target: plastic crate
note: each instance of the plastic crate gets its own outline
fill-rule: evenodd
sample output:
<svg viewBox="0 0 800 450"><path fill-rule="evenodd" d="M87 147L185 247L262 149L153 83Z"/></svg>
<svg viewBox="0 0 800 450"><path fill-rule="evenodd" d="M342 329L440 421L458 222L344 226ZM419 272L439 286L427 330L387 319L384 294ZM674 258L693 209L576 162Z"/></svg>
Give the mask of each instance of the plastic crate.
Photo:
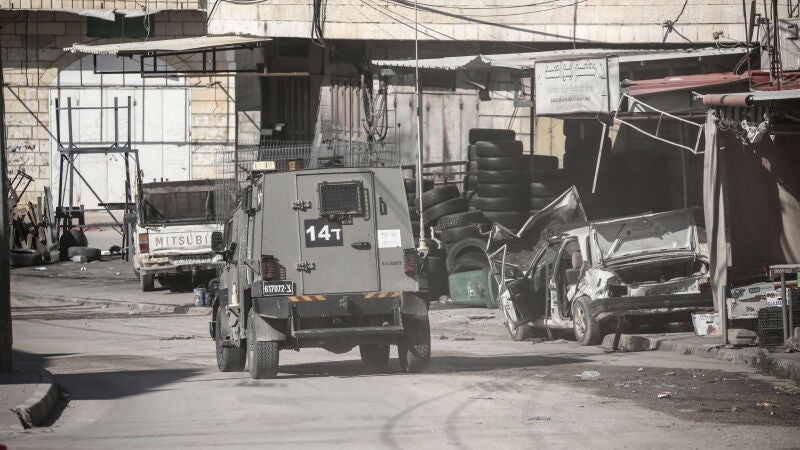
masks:
<svg viewBox="0 0 800 450"><path fill-rule="evenodd" d="M454 304L465 306L494 308L496 305L496 295L494 283L492 279L491 274L488 270L480 270L453 274L449 276L449 282L450 294Z"/></svg>
<svg viewBox="0 0 800 450"><path fill-rule="evenodd" d="M783 329L775 330L769 330L759 329L758 333L759 345L761 347L774 347L783 346L784 344Z"/></svg>

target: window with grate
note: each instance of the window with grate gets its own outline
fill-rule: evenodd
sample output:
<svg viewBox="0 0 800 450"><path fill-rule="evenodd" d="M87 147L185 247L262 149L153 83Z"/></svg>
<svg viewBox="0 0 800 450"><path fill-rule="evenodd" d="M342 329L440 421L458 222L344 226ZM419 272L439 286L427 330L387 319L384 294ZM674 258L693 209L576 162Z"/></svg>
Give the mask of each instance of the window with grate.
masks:
<svg viewBox="0 0 800 450"><path fill-rule="evenodd" d="M320 202L320 216L363 216L365 212L364 209L364 193L362 181L350 181L348 182L324 183L320 183L318 187Z"/></svg>

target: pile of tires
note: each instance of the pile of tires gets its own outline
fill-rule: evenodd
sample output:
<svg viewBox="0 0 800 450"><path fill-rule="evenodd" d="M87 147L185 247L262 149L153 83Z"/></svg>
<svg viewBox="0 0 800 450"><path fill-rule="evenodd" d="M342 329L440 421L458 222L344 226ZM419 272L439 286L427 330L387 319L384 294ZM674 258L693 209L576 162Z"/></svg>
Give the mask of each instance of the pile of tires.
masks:
<svg viewBox="0 0 800 450"><path fill-rule="evenodd" d="M470 204L470 207L477 208L473 199L477 194L477 175L478 167L477 162L478 158L477 154L476 145L479 142L511 141L515 139L515 131L504 129L493 129L475 128L469 130L468 138L469 142L468 153L467 174L464 181L464 195Z"/></svg>
<svg viewBox="0 0 800 450"><path fill-rule="evenodd" d="M485 217L512 230L517 230L521 226L523 218L522 211L529 210L526 204L528 177L522 161L522 154L523 146L521 141L510 140L491 142L481 141L475 144L477 171L476 196L472 199L476 208L483 211Z"/></svg>
<svg viewBox="0 0 800 450"><path fill-rule="evenodd" d="M419 212L417 208L416 195L416 178L405 178L404 183L405 191L407 199L409 215L411 219L413 236L419 239ZM428 191L434 188L434 184L433 180L423 179L423 191Z"/></svg>

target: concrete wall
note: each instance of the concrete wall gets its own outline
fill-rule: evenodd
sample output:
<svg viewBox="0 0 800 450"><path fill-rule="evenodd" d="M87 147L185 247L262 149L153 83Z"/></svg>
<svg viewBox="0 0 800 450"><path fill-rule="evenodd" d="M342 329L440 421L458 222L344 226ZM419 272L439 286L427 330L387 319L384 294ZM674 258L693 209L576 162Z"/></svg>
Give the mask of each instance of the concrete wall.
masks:
<svg viewBox="0 0 800 450"><path fill-rule="evenodd" d="M437 6L419 8L419 40L437 40L542 42L577 42L638 43L662 43L664 36L663 22L677 18L684 4L684 0L601 0L579 3L576 9L572 0L559 0L523 8L514 0L498 0L486 5L488 9L461 9L444 0L430 0L425 4ZM346 0L329 0L324 7L324 35L330 39L414 40L414 3L368 0L353 2ZM209 3L209 10L213 10L209 24L210 33L236 33L275 37L309 37L311 30L312 7L310 1L278 0L251 5L238 5L217 0L218 4ZM702 2L689 2L674 29L692 42L712 42L712 33L720 31L734 39L743 40L744 28L741 3L730 0L710 0ZM675 33L670 33L665 42L683 44L688 43ZM786 11L786 0L780 1L779 11Z"/></svg>
<svg viewBox="0 0 800 450"><path fill-rule="evenodd" d="M62 49L76 43L87 43L86 30L86 17L62 12L26 11L7 11L0 11L0 26L4 80L7 84L5 98L9 169L13 174L20 167L37 180L27 194L30 199L42 194L44 186L50 185L50 133L55 134L55 123L50 117L50 89L59 83L58 73L85 55L66 53ZM195 77L186 80L190 95L190 137L192 156L192 178L215 177L214 152L232 148L235 126L234 105L235 91L233 78ZM156 38L183 37L205 34L205 22L202 12L188 10L156 13ZM178 70L190 67L195 61L168 57L166 61ZM99 44L120 41L111 39L93 39L92 43ZM115 2L105 2L107 6Z"/></svg>

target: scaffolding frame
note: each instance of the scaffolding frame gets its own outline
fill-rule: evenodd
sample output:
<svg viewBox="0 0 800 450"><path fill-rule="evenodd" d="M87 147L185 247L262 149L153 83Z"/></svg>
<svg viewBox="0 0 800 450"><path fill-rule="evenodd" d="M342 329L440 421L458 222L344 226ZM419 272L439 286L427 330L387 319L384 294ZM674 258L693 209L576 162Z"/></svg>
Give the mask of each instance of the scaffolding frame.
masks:
<svg viewBox="0 0 800 450"><path fill-rule="evenodd" d="M127 219L128 215L137 213L130 173L132 159L136 172L136 189L140 186L141 173L137 149L131 148L131 97L127 96L127 106L119 106L119 99L114 97L114 106L72 107L72 97L67 97L67 107L61 106L60 99L55 98L56 132L56 140L60 156L59 171L59 189L55 214L57 239L60 243L62 234L77 226L72 221L78 219L77 227L84 228L85 222L83 206L76 206L74 193L75 175L81 180L98 201L98 205L103 207L114 222L122 238L123 257L127 260L129 252L125 251L132 241L132 225ZM125 201L121 203L109 203L104 201L74 164L81 154L120 154L124 155L125 171ZM73 138L73 114L74 110L114 110L114 140L109 146L92 146L78 147ZM119 129L119 119L120 109L127 113L127 129L126 140L120 144ZM61 123L61 111L67 111L67 144L62 142ZM123 210L123 221L121 222L113 215L112 210ZM63 204L68 191L67 205ZM65 164L67 173L65 177Z"/></svg>

